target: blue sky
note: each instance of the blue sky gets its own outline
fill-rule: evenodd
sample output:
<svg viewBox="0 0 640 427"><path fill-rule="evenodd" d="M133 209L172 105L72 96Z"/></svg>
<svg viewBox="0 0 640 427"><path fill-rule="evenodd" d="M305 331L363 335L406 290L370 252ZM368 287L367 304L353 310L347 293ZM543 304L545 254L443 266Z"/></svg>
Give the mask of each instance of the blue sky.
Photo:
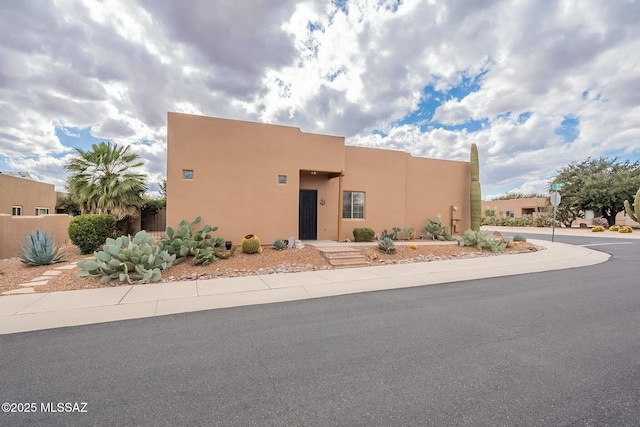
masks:
<svg viewBox="0 0 640 427"><path fill-rule="evenodd" d="M467 161L471 143L479 145L484 197L515 191L542 192L558 169L572 162L602 156L640 161L640 6L639 2L504 0L427 1L423 0L287 0L254 4L249 10L244 2L192 0L189 9L169 0L60 0L29 0L3 3L0 14L0 170L27 171L62 190L67 176L63 167L76 148L88 149L94 142L107 141L130 146L143 158L151 192L164 177L166 165L166 113L173 111L294 126L304 131L345 136L347 144L408 151L411 155Z"/></svg>

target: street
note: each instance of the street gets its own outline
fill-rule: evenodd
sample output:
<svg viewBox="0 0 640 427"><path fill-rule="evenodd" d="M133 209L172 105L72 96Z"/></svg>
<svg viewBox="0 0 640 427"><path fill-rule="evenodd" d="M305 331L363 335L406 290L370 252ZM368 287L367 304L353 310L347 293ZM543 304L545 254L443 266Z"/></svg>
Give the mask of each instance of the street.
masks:
<svg viewBox="0 0 640 427"><path fill-rule="evenodd" d="M586 245L613 255L608 262L584 268L265 305L234 308L0 336L0 402L15 403L14 409L37 409L29 413L0 413L0 425L15 426L56 425L163 425L418 426L623 426L640 424L640 240L555 236L557 242ZM52 411L60 403L85 403L85 412ZM531 238L550 240L550 236L526 235Z"/></svg>

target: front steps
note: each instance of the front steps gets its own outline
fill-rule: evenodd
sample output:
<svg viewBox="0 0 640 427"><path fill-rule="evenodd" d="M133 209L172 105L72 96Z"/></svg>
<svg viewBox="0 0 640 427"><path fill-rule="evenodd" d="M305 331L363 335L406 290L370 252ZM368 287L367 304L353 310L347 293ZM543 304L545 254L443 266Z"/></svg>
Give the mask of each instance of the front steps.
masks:
<svg viewBox="0 0 640 427"><path fill-rule="evenodd" d="M370 266L366 258L360 250L349 247L319 247L318 249L332 266L336 268L344 268L353 267Z"/></svg>

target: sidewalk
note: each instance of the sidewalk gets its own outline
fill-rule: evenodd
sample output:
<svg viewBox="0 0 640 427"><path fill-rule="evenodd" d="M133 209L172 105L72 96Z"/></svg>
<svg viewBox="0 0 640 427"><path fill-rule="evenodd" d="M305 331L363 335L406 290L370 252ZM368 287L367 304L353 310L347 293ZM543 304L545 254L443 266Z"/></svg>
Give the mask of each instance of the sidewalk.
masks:
<svg viewBox="0 0 640 427"><path fill-rule="evenodd" d="M18 295L0 298L0 334L12 333L147 317L231 307L308 299L372 291L402 288L571 268L591 265L607 261L610 255L589 248L537 240L528 241L548 249L532 253L484 257L458 260L427 262L294 273L250 276L234 278L202 280L59 292Z"/></svg>
<svg viewBox="0 0 640 427"><path fill-rule="evenodd" d="M640 230L634 229L633 233L621 233L609 231L607 230L603 232L592 232L590 228L584 228L574 227L570 228L560 227L555 227L555 236L598 237L630 239L640 239ZM546 227L515 227L493 226L482 226L481 230L490 232L497 231L505 233L521 234L527 236L530 234L547 235L552 235L552 228Z"/></svg>

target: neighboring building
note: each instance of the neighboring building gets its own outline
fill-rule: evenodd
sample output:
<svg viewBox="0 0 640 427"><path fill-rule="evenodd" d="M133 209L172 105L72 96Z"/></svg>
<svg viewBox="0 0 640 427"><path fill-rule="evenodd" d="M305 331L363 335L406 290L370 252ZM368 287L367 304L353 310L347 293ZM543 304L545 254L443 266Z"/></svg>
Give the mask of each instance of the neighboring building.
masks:
<svg viewBox="0 0 640 427"><path fill-rule="evenodd" d="M68 243L68 225L71 218L67 215L56 215L56 203L57 199L54 185L40 182L33 180L28 173L14 173L0 172L0 259L14 257L21 253L19 241L26 245L26 234L40 230L52 233L54 244L64 245Z"/></svg>
<svg viewBox="0 0 640 427"><path fill-rule="evenodd" d="M546 198L541 197L539 198L518 198L506 200L494 200L482 201L482 217L486 216L486 210L492 210L496 217L526 217L533 218L540 215L542 213L548 213L551 208Z"/></svg>
<svg viewBox="0 0 640 427"><path fill-rule="evenodd" d="M468 162L416 158L404 152L347 146L343 137L304 133L299 128L174 113L168 113L167 194L167 225L175 227L179 222L201 216L204 223L220 227L216 234L237 243L247 234L255 234L267 245L275 239L293 237L304 240L332 240L353 239L352 230L356 227L370 227L377 233L393 227L413 227L419 237L427 219L442 213L444 226L454 225L456 233L461 233L470 227L469 203L470 171Z"/></svg>
<svg viewBox="0 0 640 427"><path fill-rule="evenodd" d="M485 211L490 210L494 211L496 217L525 217L534 218L542 213L553 214L553 207L547 203L547 198L516 198L508 200L494 200L482 201L482 217L487 216ZM627 225L637 227L637 223L627 216L626 212L623 210L616 215L616 225ZM579 226L581 223L591 227L595 215L593 211L586 211L583 218L579 218L574 221L573 226Z"/></svg>
<svg viewBox="0 0 640 427"><path fill-rule="evenodd" d="M30 216L56 213L56 203L57 199L54 185L33 180L29 174L25 172L0 172L0 214L6 214L14 216Z"/></svg>

